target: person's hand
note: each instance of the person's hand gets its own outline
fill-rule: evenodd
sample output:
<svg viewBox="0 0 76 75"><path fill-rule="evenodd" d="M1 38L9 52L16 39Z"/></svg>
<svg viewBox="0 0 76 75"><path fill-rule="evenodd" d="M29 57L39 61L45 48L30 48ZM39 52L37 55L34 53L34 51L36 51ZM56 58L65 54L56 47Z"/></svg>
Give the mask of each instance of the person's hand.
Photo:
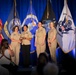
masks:
<svg viewBox="0 0 76 75"><path fill-rule="evenodd" d="M18 43L21 43L21 40L18 40Z"/></svg>
<svg viewBox="0 0 76 75"><path fill-rule="evenodd" d="M44 40L41 45L43 46L45 44Z"/></svg>
<svg viewBox="0 0 76 75"><path fill-rule="evenodd" d="M50 40L50 39L48 39L47 41L49 44Z"/></svg>
<svg viewBox="0 0 76 75"><path fill-rule="evenodd" d="M21 37L20 40L27 39L25 37Z"/></svg>
<svg viewBox="0 0 76 75"><path fill-rule="evenodd" d="M51 43L49 41L48 46L51 47Z"/></svg>
<svg viewBox="0 0 76 75"><path fill-rule="evenodd" d="M24 39L26 39L26 37L21 38Z"/></svg>
<svg viewBox="0 0 76 75"><path fill-rule="evenodd" d="M10 49L12 50L12 47L10 43L9 48Z"/></svg>
<svg viewBox="0 0 76 75"><path fill-rule="evenodd" d="M13 57L14 57L14 51L10 49L9 50L9 54Z"/></svg>
<svg viewBox="0 0 76 75"><path fill-rule="evenodd" d="M36 41L35 43L35 48L36 46Z"/></svg>
<svg viewBox="0 0 76 75"><path fill-rule="evenodd" d="M9 50L9 54L13 57L14 57L14 51L12 50L12 46L10 44L8 50Z"/></svg>
<svg viewBox="0 0 76 75"><path fill-rule="evenodd" d="M22 40L22 36L19 40L22 42L23 38Z"/></svg>
<svg viewBox="0 0 76 75"><path fill-rule="evenodd" d="M22 37L20 37L20 40L22 40Z"/></svg>

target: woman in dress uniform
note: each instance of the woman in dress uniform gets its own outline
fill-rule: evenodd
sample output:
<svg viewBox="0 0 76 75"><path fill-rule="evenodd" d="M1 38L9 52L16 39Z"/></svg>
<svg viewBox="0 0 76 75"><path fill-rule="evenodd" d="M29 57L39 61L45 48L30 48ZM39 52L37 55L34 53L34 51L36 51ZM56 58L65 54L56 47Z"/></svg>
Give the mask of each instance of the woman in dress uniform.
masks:
<svg viewBox="0 0 76 75"><path fill-rule="evenodd" d="M19 65L19 58L20 46L20 42L21 44L20 38L19 27L18 26L14 26L13 31L13 33L11 35L11 45L12 49L14 52L14 57L12 57L12 61L17 65Z"/></svg>
<svg viewBox="0 0 76 75"><path fill-rule="evenodd" d="M31 48L30 43L31 45L30 40L32 39L32 35L30 31L28 31L28 27L29 26L25 25L23 27L23 32L21 34L22 46L22 50L23 62L23 66L25 67L29 67L30 63L30 46Z"/></svg>
<svg viewBox="0 0 76 75"><path fill-rule="evenodd" d="M38 54L45 52L46 45L45 40L46 36L46 32L44 28L42 27L42 23L40 21L38 24L38 29L36 30L35 43L37 53L37 57L40 55Z"/></svg>
<svg viewBox="0 0 76 75"><path fill-rule="evenodd" d="M53 62L56 62L56 52L57 42L56 38L57 34L57 31L56 30L53 22L50 22L50 29L48 33L48 45L50 52L51 58Z"/></svg>

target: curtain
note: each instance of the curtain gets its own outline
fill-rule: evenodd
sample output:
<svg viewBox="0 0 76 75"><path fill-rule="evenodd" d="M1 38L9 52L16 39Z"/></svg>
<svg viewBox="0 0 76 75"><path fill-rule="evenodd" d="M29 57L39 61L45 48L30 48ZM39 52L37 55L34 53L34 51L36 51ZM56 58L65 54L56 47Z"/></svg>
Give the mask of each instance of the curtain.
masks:
<svg viewBox="0 0 76 75"><path fill-rule="evenodd" d="M12 8L14 1L15 0L0 0L0 18L2 19L3 23L3 25L6 21ZM16 0L16 6L20 19L22 23L27 14L28 9L30 5L30 0ZM47 0L32 0L32 4L34 9L36 13L36 15L39 21L41 21L44 11L46 6ZM60 17L64 4L64 0L50 0L52 4L52 7L54 11L56 16L56 20L58 21ZM76 25L76 0L67 0L68 6L72 15L75 25Z"/></svg>

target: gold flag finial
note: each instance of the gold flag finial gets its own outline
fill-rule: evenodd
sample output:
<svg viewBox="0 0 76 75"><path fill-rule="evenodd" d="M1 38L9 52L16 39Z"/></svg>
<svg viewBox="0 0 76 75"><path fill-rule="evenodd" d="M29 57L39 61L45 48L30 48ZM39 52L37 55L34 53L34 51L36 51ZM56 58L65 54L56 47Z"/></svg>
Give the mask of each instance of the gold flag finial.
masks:
<svg viewBox="0 0 76 75"><path fill-rule="evenodd" d="M16 18L16 0L14 0L14 15Z"/></svg>
<svg viewBox="0 0 76 75"><path fill-rule="evenodd" d="M47 20L49 16L49 5L48 7L49 3L48 5L49 1L50 0L47 0Z"/></svg>
<svg viewBox="0 0 76 75"><path fill-rule="evenodd" d="M30 0L30 5L32 5L32 0Z"/></svg>
<svg viewBox="0 0 76 75"><path fill-rule="evenodd" d="M30 7L31 19L32 21L32 0L30 0Z"/></svg>
<svg viewBox="0 0 76 75"><path fill-rule="evenodd" d="M14 4L16 8L16 0L14 0Z"/></svg>

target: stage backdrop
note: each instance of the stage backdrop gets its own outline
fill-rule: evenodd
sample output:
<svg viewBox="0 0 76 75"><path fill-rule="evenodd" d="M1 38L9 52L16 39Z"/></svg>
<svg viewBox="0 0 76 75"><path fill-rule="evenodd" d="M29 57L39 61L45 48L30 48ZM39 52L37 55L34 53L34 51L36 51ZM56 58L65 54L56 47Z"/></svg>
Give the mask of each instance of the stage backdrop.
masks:
<svg viewBox="0 0 76 75"><path fill-rule="evenodd" d="M4 25L8 18L13 6L14 0L0 0L0 19L2 19L3 25ZM19 16L20 22L21 20L21 24L22 24L24 20L27 15L27 12L29 8L30 4L30 0L16 0L16 8ZM36 15L38 19L38 21L41 21L42 19L43 14L46 6L47 0L32 0L32 4L33 8L35 11ZM56 21L58 22L63 8L64 4L64 0L51 0L52 7L54 11L56 17ZM76 0L67 0L67 3L71 13L75 26L76 26ZM4 34L5 38L6 38L6 37Z"/></svg>
<svg viewBox="0 0 76 75"><path fill-rule="evenodd" d="M0 0L0 18L2 19L3 23L3 25L6 21L9 15L13 5L14 0ZM30 4L30 0L16 0L17 7L16 5L17 9L21 22L22 23L27 14L28 9ZM32 0L33 7L36 13L38 20L41 21L43 14L44 11L46 6L47 0ZM64 3L64 0L51 0L52 6L56 16L56 20L58 21L62 11ZM69 8L71 12L75 25L76 25L76 0L67 0Z"/></svg>

